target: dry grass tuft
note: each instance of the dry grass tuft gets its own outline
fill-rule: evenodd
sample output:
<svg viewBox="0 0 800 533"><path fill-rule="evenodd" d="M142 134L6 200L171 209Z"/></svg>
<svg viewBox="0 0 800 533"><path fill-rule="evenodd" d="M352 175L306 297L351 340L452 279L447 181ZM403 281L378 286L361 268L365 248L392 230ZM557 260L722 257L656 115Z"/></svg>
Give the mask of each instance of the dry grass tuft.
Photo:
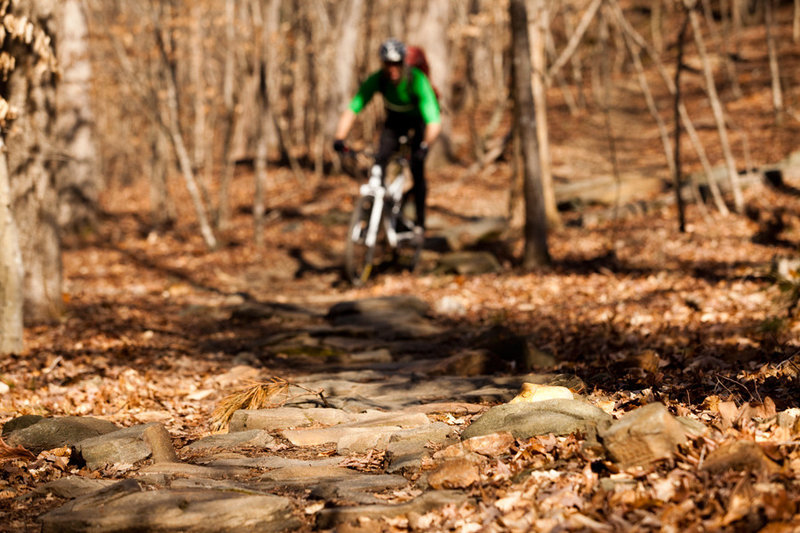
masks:
<svg viewBox="0 0 800 533"><path fill-rule="evenodd" d="M313 391L302 386L279 377L273 377L270 382L255 382L248 387L223 398L212 414L211 421L213 431L219 431L228 426L230 420L235 412L240 409L269 409L283 406L289 399L289 386L296 386L312 394L318 395L326 407L327 403L322 391Z"/></svg>

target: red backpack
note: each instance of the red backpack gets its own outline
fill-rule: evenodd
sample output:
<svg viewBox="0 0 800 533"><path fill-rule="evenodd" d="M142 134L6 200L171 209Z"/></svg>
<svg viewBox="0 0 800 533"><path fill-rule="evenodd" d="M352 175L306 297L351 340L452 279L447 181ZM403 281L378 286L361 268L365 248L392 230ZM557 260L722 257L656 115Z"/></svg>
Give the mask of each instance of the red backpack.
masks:
<svg viewBox="0 0 800 533"><path fill-rule="evenodd" d="M431 82L435 94L438 100L439 93L436 87L434 86L430 76L430 68L424 51L421 47L413 46L407 46L406 55L406 64L410 67L415 67L422 71Z"/></svg>

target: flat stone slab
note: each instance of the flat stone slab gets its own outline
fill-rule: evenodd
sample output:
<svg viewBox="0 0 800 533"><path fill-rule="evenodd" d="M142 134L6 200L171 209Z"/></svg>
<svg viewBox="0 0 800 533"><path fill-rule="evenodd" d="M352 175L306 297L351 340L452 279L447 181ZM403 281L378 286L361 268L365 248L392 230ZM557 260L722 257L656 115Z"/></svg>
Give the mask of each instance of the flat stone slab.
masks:
<svg viewBox="0 0 800 533"><path fill-rule="evenodd" d="M364 505L324 509L318 514L316 523L317 529L330 529L342 524L354 521L361 517L374 519L389 518L400 516L407 516L411 513L424 514L449 504L459 505L465 503L469 499L466 494L456 491L430 491L408 502L400 504Z"/></svg>
<svg viewBox="0 0 800 533"><path fill-rule="evenodd" d="M278 496L241 494L231 491L192 489L170 489L147 491L135 480L126 480L88 496L75 500L40 517L43 533L98 532L103 531L214 532L257 531L275 532L295 529L301 524L292 514L292 505L290 499Z"/></svg>
<svg viewBox="0 0 800 533"><path fill-rule="evenodd" d="M429 307L424 301L412 296L390 296L343 302L338 303L330 308L326 317L334 326L347 326L372 329L373 334L381 338L413 338L426 337L443 333L444 329L433 324L426 316L429 311Z"/></svg>
<svg viewBox="0 0 800 533"><path fill-rule="evenodd" d="M322 459L307 460L288 458L276 456L263 456L251 457L235 454L219 454L203 460L205 464L211 467L222 468L230 467L237 468L268 469L274 469L290 467L331 466L336 466L340 464L342 459L341 457L333 457Z"/></svg>
<svg viewBox="0 0 800 533"><path fill-rule="evenodd" d="M366 436L376 441L375 445L382 439L388 440L391 435L402 429L423 426L432 423L424 413L374 413L357 414L354 421L346 424L341 424L327 428L317 428L290 430L281 431L281 435L296 446L313 446L330 443L337 443L342 447L342 442L346 442L344 449L358 452L350 442L357 435Z"/></svg>
<svg viewBox="0 0 800 533"><path fill-rule="evenodd" d="M260 483L251 486L267 491L279 489L283 490L288 488L310 490L312 498L349 502L359 504L369 504L384 503L372 493L400 489L408 486L409 481L400 475L378 474L367 474L339 466L313 465L315 466L296 466L280 468L262 475Z"/></svg>
<svg viewBox="0 0 800 533"><path fill-rule="evenodd" d="M585 430L590 426L609 421L612 417L600 409L580 400L556 399L532 403L526 402L499 405L491 408L462 432L462 439L466 440L473 437L508 431L516 438L525 439L535 436L551 434L558 435L567 435L579 430Z"/></svg>
<svg viewBox="0 0 800 533"><path fill-rule="evenodd" d="M167 480L178 477L191 477L201 479L223 479L239 475L243 475L248 473L248 469L234 465L218 465L208 466L183 463L160 463L149 465L142 468L138 471L139 475L145 478L150 482L160 482L165 483Z"/></svg>
<svg viewBox="0 0 800 533"><path fill-rule="evenodd" d="M272 409L237 410L230 419L229 432L239 432L249 430L260 430L273 431L299 427L305 427L315 425L334 425L354 421L355 415L333 408L316 408L281 407Z"/></svg>
<svg viewBox="0 0 800 533"><path fill-rule="evenodd" d="M78 476L72 476L55 480L44 484L36 488L34 493L47 495L51 494L57 497L68 499L73 499L93 493L108 487L116 483L114 480L90 479Z"/></svg>
<svg viewBox="0 0 800 533"><path fill-rule="evenodd" d="M383 474L362 474L344 479L330 482L323 481L313 487L310 493L310 497L327 501L350 502L363 505L383 504L386 502L377 497L372 493L405 488L410 483L403 476Z"/></svg>
<svg viewBox="0 0 800 533"><path fill-rule="evenodd" d="M216 448L233 449L241 447L251 447L266 448L275 443L275 438L264 430L255 429L247 431L239 431L226 434L220 434L208 436L198 440L186 446L186 448L194 450Z"/></svg>
<svg viewBox="0 0 800 533"><path fill-rule="evenodd" d="M444 444L449 438L455 438L456 431L453 427L441 422L434 422L428 426L407 430L400 431L391 436L389 443L385 446L390 462L387 472L395 472L411 468L419 468L424 457L432 456L433 447Z"/></svg>
<svg viewBox="0 0 800 533"><path fill-rule="evenodd" d="M112 423L104 420L90 417L69 416L65 417L45 418L29 415L8 421L4 426L2 435L7 444L14 446L21 446L36 454L42 451L67 446L73 446L86 439L117 431L119 427Z"/></svg>

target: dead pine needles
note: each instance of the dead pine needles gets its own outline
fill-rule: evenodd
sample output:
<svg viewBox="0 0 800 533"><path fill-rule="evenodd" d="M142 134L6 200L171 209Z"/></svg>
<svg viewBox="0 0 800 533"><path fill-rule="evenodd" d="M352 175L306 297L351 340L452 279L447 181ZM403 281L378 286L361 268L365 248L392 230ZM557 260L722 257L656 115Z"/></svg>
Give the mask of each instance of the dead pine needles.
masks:
<svg viewBox="0 0 800 533"><path fill-rule="evenodd" d="M213 431L217 432L227 427L234 413L241 409L268 409L280 407L286 404L290 399L311 394L319 397L325 407L329 407L322 390L313 390L306 387L279 377L272 377L269 382L254 382L246 388L231 394L223 398L212 414L211 421ZM290 385L306 391L290 398L289 393Z"/></svg>

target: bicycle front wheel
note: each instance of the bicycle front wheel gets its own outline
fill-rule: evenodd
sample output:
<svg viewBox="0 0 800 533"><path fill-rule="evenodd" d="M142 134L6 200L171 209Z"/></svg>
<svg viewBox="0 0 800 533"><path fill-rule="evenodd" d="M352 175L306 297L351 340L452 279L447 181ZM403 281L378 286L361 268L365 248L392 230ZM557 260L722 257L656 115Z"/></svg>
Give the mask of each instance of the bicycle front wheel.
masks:
<svg viewBox="0 0 800 533"><path fill-rule="evenodd" d="M350 221L346 242L345 255L345 273L352 284L359 286L367 282L373 272L377 253L381 240L380 235L374 245L369 246L366 241L370 220L370 216L373 208L373 199L368 197L360 197L357 202Z"/></svg>

